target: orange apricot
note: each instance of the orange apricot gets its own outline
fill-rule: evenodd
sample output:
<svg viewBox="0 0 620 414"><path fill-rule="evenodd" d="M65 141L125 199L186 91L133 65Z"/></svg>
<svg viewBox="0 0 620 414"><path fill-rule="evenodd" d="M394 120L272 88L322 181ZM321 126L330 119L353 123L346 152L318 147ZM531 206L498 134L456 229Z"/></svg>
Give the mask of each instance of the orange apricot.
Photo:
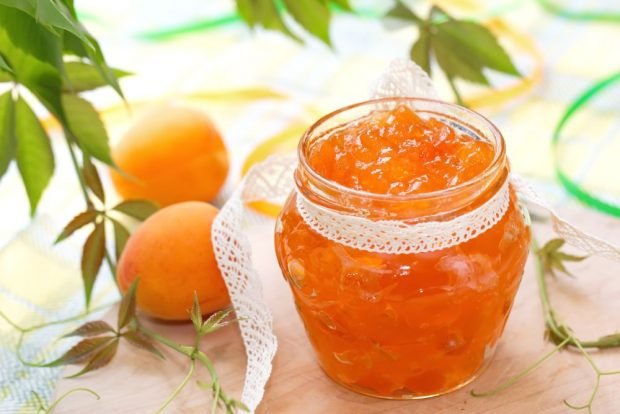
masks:
<svg viewBox="0 0 620 414"><path fill-rule="evenodd" d="M226 307L230 304L227 288L222 278L215 259L211 237L212 222L219 210L206 202L183 202L162 209L151 216L135 231L129 239L118 263L117 278L120 287L123 292L127 290L135 278L139 278L137 293L137 306L144 313L157 318L169 320L188 320L194 293L197 293L203 314L209 314Z"/></svg>
<svg viewBox="0 0 620 414"><path fill-rule="evenodd" d="M153 109L135 123L123 137L113 150L112 157L123 173L111 169L112 182L123 199L133 199L142 198L151 200L163 206L185 201L210 201L217 195L225 181L229 170L229 161L228 154L221 135L207 115L200 111L185 107L167 104Z"/></svg>

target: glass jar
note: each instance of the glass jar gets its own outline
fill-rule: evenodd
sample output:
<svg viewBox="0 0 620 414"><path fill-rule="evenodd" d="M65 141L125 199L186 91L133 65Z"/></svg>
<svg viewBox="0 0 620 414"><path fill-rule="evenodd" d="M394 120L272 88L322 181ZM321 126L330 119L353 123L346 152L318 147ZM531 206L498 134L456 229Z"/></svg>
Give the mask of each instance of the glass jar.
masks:
<svg viewBox="0 0 620 414"><path fill-rule="evenodd" d="M495 126L479 114L462 107L433 100L406 98L389 98L360 103L336 111L320 119L303 135L298 150L299 163L295 173L296 190L290 195L277 221L275 239L277 257L285 278L289 282L296 306L321 367L337 383L362 394L393 399L411 399L435 396L460 388L474 379L490 359L503 330L522 276L529 248L530 234L527 213L520 208L515 192L508 186L509 169L503 138ZM362 120L374 111L388 109L407 103L421 118L433 117L449 125L459 132L492 143L495 157L490 165L474 179L444 190L400 196L371 193L345 187L318 174L308 163L308 154L312 146L342 126ZM301 196L315 207L347 216L362 217L373 222L388 220L410 225L431 222L450 222L487 204L503 187L509 199L506 210L496 223L481 227L468 240L445 247L422 252L384 253L347 246L314 230L300 214L297 198Z"/></svg>

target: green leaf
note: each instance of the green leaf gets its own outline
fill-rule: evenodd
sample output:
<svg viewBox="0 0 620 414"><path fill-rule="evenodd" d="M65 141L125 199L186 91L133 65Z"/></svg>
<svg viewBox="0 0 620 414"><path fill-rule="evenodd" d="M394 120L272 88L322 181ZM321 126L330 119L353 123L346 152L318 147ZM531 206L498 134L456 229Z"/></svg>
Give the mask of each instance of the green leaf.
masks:
<svg viewBox="0 0 620 414"><path fill-rule="evenodd" d="M75 374L65 377L68 378L75 378L80 376L86 373L103 367L107 365L112 360L116 353L118 348L119 339L115 338L114 340L107 344L91 356L86 365L82 370Z"/></svg>
<svg viewBox="0 0 620 414"><path fill-rule="evenodd" d="M65 73L68 81L63 86L63 91L65 92L76 93L96 89L101 87L108 86L108 82L103 77L100 70L90 64L82 62L65 62ZM116 77L116 78L120 78L131 75L131 73L119 69L111 68L111 70Z"/></svg>
<svg viewBox="0 0 620 414"><path fill-rule="evenodd" d="M397 0L393 8L389 10L385 17L387 17L416 22L422 22L422 19L417 16L411 9L400 0Z"/></svg>
<svg viewBox="0 0 620 414"><path fill-rule="evenodd" d="M84 245L81 262L82 277L83 279L86 302L87 306L90 302L93 287L100 269L105 253L105 233L104 224L101 222L96 224L94 229L88 237Z"/></svg>
<svg viewBox="0 0 620 414"><path fill-rule="evenodd" d="M70 94L62 94L62 105L65 110L68 124L70 131L73 135L81 148L97 159L109 165L114 165L110 152L107 132L97 112L89 102L79 96Z"/></svg>
<svg viewBox="0 0 620 414"><path fill-rule="evenodd" d="M572 277L573 276L566 268L561 260L557 259L557 257L553 256L552 256L550 261L552 269L558 270L559 271L567 275Z"/></svg>
<svg viewBox="0 0 620 414"><path fill-rule="evenodd" d="M2 55L0 53L0 71L3 71L9 73L7 74L11 74L14 73L12 69ZM10 76L9 75L9 80L13 79Z"/></svg>
<svg viewBox="0 0 620 414"><path fill-rule="evenodd" d="M129 239L130 235L129 231L119 222L117 220L111 219L113 226L114 233L115 239L115 251L117 262L121 256L128 239Z"/></svg>
<svg viewBox="0 0 620 414"><path fill-rule="evenodd" d="M138 285L139 279L135 278L128 290L127 290L123 296L121 302L119 306L118 315L117 327L118 331L119 331L126 326L135 318L136 308L136 290Z"/></svg>
<svg viewBox="0 0 620 414"><path fill-rule="evenodd" d="M77 344L71 348L60 357L52 362L40 365L42 367L53 367L72 364L79 364L84 362L92 355L114 339L116 337L110 336L104 336L106 337L87 338L82 340Z"/></svg>
<svg viewBox="0 0 620 414"><path fill-rule="evenodd" d="M82 58L88 58L89 56L83 42L79 38L72 34L68 32L63 32L63 51L65 55L73 55Z"/></svg>
<svg viewBox="0 0 620 414"><path fill-rule="evenodd" d="M446 37L438 34L432 38L432 45L437 61L437 62L448 78L460 78L472 82L485 85L490 85L488 80L482 72L482 66L470 59L464 60L456 53L450 40L446 40Z"/></svg>
<svg viewBox="0 0 620 414"><path fill-rule="evenodd" d="M76 216L66 225L61 233L56 240L55 243L57 243L65 239L74 233L74 232L88 224L94 223L99 214L99 212L93 209L89 209L81 213Z"/></svg>
<svg viewBox="0 0 620 414"><path fill-rule="evenodd" d="M564 261L574 262L578 262L582 261L588 257L589 256L579 256L570 254L563 252L557 252L555 255L559 260Z"/></svg>
<svg viewBox="0 0 620 414"><path fill-rule="evenodd" d="M236 7L240 17L252 28L256 23L256 17L254 8L253 4L253 0L236 0Z"/></svg>
<svg viewBox="0 0 620 414"><path fill-rule="evenodd" d="M203 322L202 313L197 293L194 290L193 302L190 314L190 317L193 324L196 332L200 332L201 327Z"/></svg>
<svg viewBox="0 0 620 414"><path fill-rule="evenodd" d="M276 30L281 32L298 42L300 39L291 32L285 24L273 0L254 0L255 20L267 29Z"/></svg>
<svg viewBox="0 0 620 414"><path fill-rule="evenodd" d="M33 215L42 195L54 172L54 157L48 136L34 113L22 97L17 100L15 107L15 124L16 158L18 167L27 192L32 214Z"/></svg>
<svg viewBox="0 0 620 414"><path fill-rule="evenodd" d="M60 120L64 120L64 114L60 100L60 93L62 81L60 73L63 67L61 38L49 31L31 16L17 9L0 6L0 51L13 70L17 81L27 87L46 107L53 114Z"/></svg>
<svg viewBox="0 0 620 414"><path fill-rule="evenodd" d="M67 334L63 337L79 336L84 337L89 337L96 336L107 333L115 333L114 329L105 321L92 321L84 324L78 328Z"/></svg>
<svg viewBox="0 0 620 414"><path fill-rule="evenodd" d="M0 0L0 5L8 7L17 9L26 13L34 17L35 11L35 0Z"/></svg>
<svg viewBox="0 0 620 414"><path fill-rule="evenodd" d="M416 63L431 77L431 63L430 59L431 37L428 32L425 28L421 27L418 39L412 46L410 52L410 56L412 60Z"/></svg>
<svg viewBox="0 0 620 414"><path fill-rule="evenodd" d="M85 182L88 187L102 203L105 203L105 194L101 180L98 172L96 168L92 163L87 153L84 153L84 160L82 170Z"/></svg>
<svg viewBox="0 0 620 414"><path fill-rule="evenodd" d="M349 2L349 0L331 0L331 2L335 4L340 8L346 11L350 12L354 11L353 10Z"/></svg>
<svg viewBox="0 0 620 414"><path fill-rule="evenodd" d="M330 12L326 4L321 1L313 0L283 0L286 6L288 11L301 26L310 33L321 40L328 45L330 45L329 28L330 16Z"/></svg>
<svg viewBox="0 0 620 414"><path fill-rule="evenodd" d="M60 0L67 8L71 14L71 16L75 19L77 19L77 13L75 9L74 2L74 0Z"/></svg>
<svg viewBox="0 0 620 414"><path fill-rule="evenodd" d="M9 90L0 96L0 179L4 175L7 170L10 163L15 155L15 138L14 105L12 97L12 92Z"/></svg>
<svg viewBox="0 0 620 414"><path fill-rule="evenodd" d="M113 208L113 210L123 213L129 216L142 221L144 220L157 211L159 207L151 201L145 200L128 200L120 203Z"/></svg>
<svg viewBox="0 0 620 414"><path fill-rule="evenodd" d="M150 352L160 358L165 359L164 355L161 352L153 343L151 339L143 333L139 331L127 331L122 336L131 344L136 347L146 351Z"/></svg>
<svg viewBox="0 0 620 414"><path fill-rule="evenodd" d="M113 71L108 67L102 50L98 43L90 34L88 37L92 46L92 48L83 44L85 50L88 57L98 70L102 76L107 82L117 93L120 97L124 99L124 95L116 77Z"/></svg>
<svg viewBox="0 0 620 414"><path fill-rule="evenodd" d="M541 253L550 253L558 250L565 244L565 240L561 238L556 238L548 241L540 250Z"/></svg>
<svg viewBox="0 0 620 414"><path fill-rule="evenodd" d="M462 60L470 59L476 62L481 66L512 75L521 76L512 62L509 56L500 45L495 37L488 28L474 22L450 19L452 20L435 25L439 34L447 43L452 45L454 53L460 54Z"/></svg>
<svg viewBox="0 0 620 414"><path fill-rule="evenodd" d="M91 43L87 37L87 33L66 7L57 0L36 0L35 18L40 24L63 30L71 33L85 43Z"/></svg>
<svg viewBox="0 0 620 414"><path fill-rule="evenodd" d="M232 307L217 312L211 315L203 324L199 332L200 335L204 335L215 331L223 327L231 324L237 321L236 319L231 319L225 320L233 311Z"/></svg>

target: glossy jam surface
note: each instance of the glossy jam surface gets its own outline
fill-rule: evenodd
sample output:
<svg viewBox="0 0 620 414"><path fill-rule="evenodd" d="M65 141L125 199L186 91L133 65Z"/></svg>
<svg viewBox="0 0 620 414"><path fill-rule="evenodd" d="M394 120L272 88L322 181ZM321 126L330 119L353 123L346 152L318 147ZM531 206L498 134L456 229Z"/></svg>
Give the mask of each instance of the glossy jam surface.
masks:
<svg viewBox="0 0 620 414"><path fill-rule="evenodd" d="M470 180L477 176L489 166L494 157L494 148L490 143L459 133L445 123L434 118L422 119L406 106L402 105L390 111L374 112L364 119L358 120L338 129L311 147L309 157L310 166L322 176L352 189L384 194L402 195L429 192L449 188Z"/></svg>
<svg viewBox="0 0 620 414"><path fill-rule="evenodd" d="M279 218L276 233L276 249L280 265L293 293L298 311L323 369L335 381L360 393L387 398L420 398L441 394L460 387L472 379L488 360L502 332L523 272L530 236L512 189L510 205L500 222L470 241L443 250L416 254L381 254L354 249L328 240L309 228L295 208L295 194L290 197ZM459 133L437 119L422 119L407 108L398 107L392 111L376 112L336 129L313 144L306 153L310 166L324 177L354 189L387 194L410 194L445 189L475 177L488 167L494 157L494 146Z"/></svg>

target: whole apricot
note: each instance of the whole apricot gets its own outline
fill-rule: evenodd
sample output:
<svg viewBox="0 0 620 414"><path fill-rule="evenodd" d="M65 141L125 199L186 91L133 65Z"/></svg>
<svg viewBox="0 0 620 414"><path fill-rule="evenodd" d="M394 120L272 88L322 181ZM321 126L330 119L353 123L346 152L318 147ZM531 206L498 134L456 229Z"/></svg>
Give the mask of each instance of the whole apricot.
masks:
<svg viewBox="0 0 620 414"><path fill-rule="evenodd" d="M229 161L228 154L221 135L207 115L199 110L181 106L166 104L153 109L136 122L113 149L112 156L122 173L111 169L112 182L123 199L149 199L163 206L185 201L210 201L217 195L225 181L229 170Z"/></svg>
<svg viewBox="0 0 620 414"><path fill-rule="evenodd" d="M144 221L130 237L119 260L117 272L117 282L124 293L136 278L140 278L137 289L137 307L144 313L154 317L169 320L188 320L195 291L198 296L202 314L208 314L227 307L230 303L228 292L217 265L213 250L211 231L213 221L218 212L217 208L205 202L184 202L163 208Z"/></svg>

